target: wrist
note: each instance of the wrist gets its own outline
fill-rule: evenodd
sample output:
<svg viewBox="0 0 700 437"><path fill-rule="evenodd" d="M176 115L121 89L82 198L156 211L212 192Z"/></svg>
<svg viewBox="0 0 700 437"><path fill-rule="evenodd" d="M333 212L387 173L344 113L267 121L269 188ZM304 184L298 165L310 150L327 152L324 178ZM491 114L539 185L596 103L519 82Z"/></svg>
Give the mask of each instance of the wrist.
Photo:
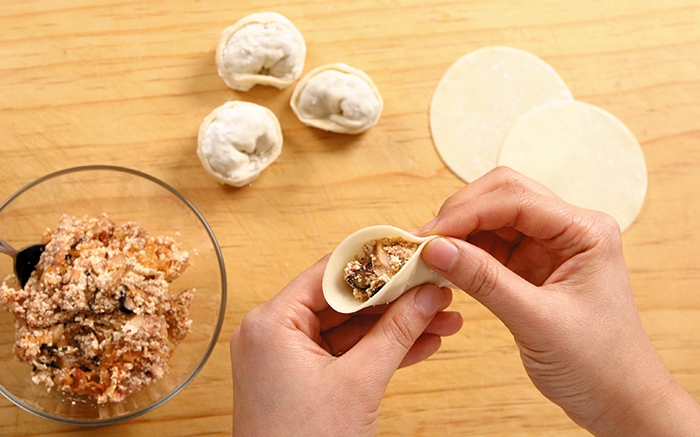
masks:
<svg viewBox="0 0 700 437"><path fill-rule="evenodd" d="M672 376L665 367L652 378L644 378L648 383L634 391L637 393L633 396L622 394L613 398L614 406L603 413L600 420L595 420L586 428L594 435L598 437L636 437L640 436L649 437L663 437L671 435L675 437L696 436L700 427L700 406L690 395Z"/></svg>

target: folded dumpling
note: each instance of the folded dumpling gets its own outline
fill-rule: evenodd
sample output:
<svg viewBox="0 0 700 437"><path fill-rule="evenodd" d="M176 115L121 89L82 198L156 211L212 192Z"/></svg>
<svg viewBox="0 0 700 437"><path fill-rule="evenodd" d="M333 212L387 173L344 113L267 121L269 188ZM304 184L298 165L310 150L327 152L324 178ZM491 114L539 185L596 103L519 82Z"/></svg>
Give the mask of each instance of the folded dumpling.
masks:
<svg viewBox="0 0 700 437"><path fill-rule="evenodd" d="M367 307L390 303L412 288L429 282L440 287L451 287L451 283L428 266L421 258L422 251L426 244L438 236L418 237L396 227L380 225L364 228L355 232L342 241L332 253L325 270L322 284L324 296L330 307L341 313L352 313Z"/></svg>
<svg viewBox="0 0 700 437"><path fill-rule="evenodd" d="M219 181L239 188L250 183L281 154L283 139L281 128L277 118L269 109L253 103L240 101L230 101L217 108L204 119L199 128L197 153L206 171Z"/></svg>
<svg viewBox="0 0 700 437"><path fill-rule="evenodd" d="M306 52L306 45L302 35L289 19L275 12L262 12L247 16L222 31L216 53L216 61L219 75L230 88L241 91L247 91L257 84L272 86L283 90L300 77L303 70Z"/></svg>
<svg viewBox="0 0 700 437"><path fill-rule="evenodd" d="M357 134L365 131L376 125L381 115L383 107L383 100L376 86L368 75L362 71L341 63L320 66L306 74L295 87L290 104L296 116L306 125L332 132L348 134Z"/></svg>

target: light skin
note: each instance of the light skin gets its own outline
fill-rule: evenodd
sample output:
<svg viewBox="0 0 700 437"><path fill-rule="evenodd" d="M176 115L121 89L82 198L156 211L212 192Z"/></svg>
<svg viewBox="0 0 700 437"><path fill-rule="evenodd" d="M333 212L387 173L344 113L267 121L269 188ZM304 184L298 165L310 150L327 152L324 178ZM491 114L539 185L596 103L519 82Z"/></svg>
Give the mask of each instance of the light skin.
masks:
<svg viewBox="0 0 700 437"><path fill-rule="evenodd" d="M545 188L507 168L498 168L456 193L445 202L435 219L422 228L420 234L443 236L428 244L422 256L430 266L495 314L513 334L526 371L535 386L577 423L597 436L694 436L700 429L700 406L674 379L657 354L645 332L636 307L622 251L620 231L616 222L606 215L568 205ZM411 290L391 304L356 315L340 315L327 306L320 291L325 258L295 279L270 301L251 311L230 339L234 386L234 435L374 435L382 397L395 370L420 362L438 350L441 336L454 335L463 324L460 315L446 310L453 296L449 290L427 285Z"/></svg>
<svg viewBox="0 0 700 437"><path fill-rule="evenodd" d="M370 309L354 315L340 314L329 308L322 294L321 281L328 256L300 275L271 300L249 312L231 338L231 353L234 388L233 434L237 436L285 436L298 435L321 436L370 436L375 434L380 402L396 369L417 363L429 357L439 349L442 336L454 335L462 327L462 318L458 313L443 311L452 301L451 289L426 285L412 289L390 305Z"/></svg>
<svg viewBox="0 0 700 437"><path fill-rule="evenodd" d="M499 168L461 190L446 201L435 219L421 233L446 236L427 245L424 255L426 262L500 318L513 335L528 375L537 388L560 407L578 424L598 436L697 436L700 429L700 408L665 367L644 330L637 310L624 260L619 226L610 216L566 204L545 188L507 168Z"/></svg>

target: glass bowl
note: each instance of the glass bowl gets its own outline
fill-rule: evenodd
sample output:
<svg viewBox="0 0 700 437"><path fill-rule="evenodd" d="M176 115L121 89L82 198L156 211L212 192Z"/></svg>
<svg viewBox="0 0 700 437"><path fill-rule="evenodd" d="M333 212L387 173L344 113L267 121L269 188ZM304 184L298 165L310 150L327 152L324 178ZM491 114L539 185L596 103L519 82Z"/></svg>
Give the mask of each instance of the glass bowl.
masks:
<svg viewBox="0 0 700 437"><path fill-rule="evenodd" d="M165 183L151 176L131 169L109 166L87 166L62 170L43 177L22 188L0 205L0 236L17 250L39 241L46 229L54 229L63 214L93 217L105 212L116 223L134 221L153 236L171 236L190 254L190 266L170 284L172 294L187 289L195 289L190 309L193 329L174 350L169 363L169 369L161 379L128 396L122 402L99 404L86 397L66 394L56 387L48 391L43 384L37 385L31 381L31 366L16 359L13 352L14 336L14 316L0 305L0 390L8 399L21 408L44 418L71 425L102 425L120 422L151 411L174 397L192 381L205 364L215 345L223 322L226 302L226 276L223 258L214 234L201 214L183 195ZM0 281L13 272L12 258L0 253Z"/></svg>

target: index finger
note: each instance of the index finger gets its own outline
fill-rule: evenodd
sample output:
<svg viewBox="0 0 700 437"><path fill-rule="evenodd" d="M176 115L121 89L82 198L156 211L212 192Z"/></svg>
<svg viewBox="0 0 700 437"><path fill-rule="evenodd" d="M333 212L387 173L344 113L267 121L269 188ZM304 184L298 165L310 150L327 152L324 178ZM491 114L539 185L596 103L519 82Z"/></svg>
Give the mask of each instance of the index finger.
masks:
<svg viewBox="0 0 700 437"><path fill-rule="evenodd" d="M470 235L478 231L493 231L501 229L511 229L538 240L550 250L563 255L584 251L592 247L597 239L584 237L591 231L590 212L566 203L560 199L516 185L506 185L480 196L453 205L447 208L438 215L430 234L465 239Z"/></svg>
<svg viewBox="0 0 700 437"><path fill-rule="evenodd" d="M475 198L493 191L504 186L511 185L521 187L534 192L547 196L557 198L556 194L537 182L505 166L501 166L490 171L486 174L472 182L447 199L440 208L438 215L444 211L457 204Z"/></svg>

